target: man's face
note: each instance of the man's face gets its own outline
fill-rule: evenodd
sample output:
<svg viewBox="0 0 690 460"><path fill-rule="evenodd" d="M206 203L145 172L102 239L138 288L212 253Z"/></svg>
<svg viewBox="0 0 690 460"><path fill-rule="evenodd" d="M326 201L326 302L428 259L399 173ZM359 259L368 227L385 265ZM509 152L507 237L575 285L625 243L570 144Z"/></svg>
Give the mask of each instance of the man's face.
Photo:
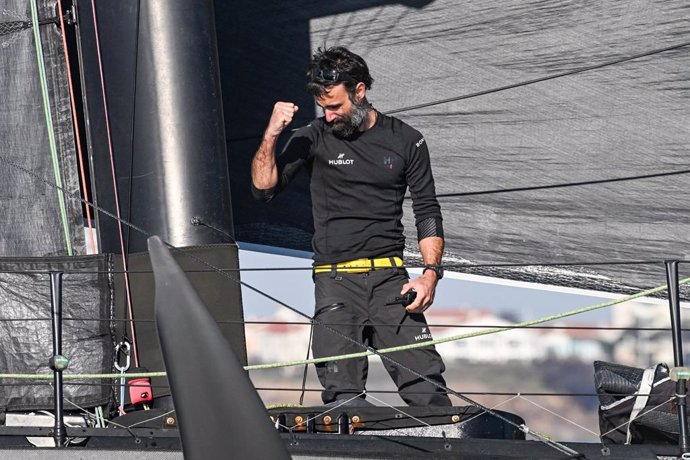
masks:
<svg viewBox="0 0 690 460"><path fill-rule="evenodd" d="M368 108L361 103L364 93L358 88L355 93L354 97L356 102L354 104L351 97L343 83L327 88L327 91L321 96L316 98L316 102L323 109L326 121L332 133L338 137L345 138L350 137L359 127L366 117Z"/></svg>

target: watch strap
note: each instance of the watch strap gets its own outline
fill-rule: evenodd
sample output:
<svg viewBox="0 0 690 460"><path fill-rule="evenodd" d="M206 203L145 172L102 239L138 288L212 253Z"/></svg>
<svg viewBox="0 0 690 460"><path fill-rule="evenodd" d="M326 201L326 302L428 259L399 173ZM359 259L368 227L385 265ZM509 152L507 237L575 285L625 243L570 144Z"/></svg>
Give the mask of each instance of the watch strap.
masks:
<svg viewBox="0 0 690 460"><path fill-rule="evenodd" d="M437 280L439 280L443 278L443 268L441 265L433 264L428 264L424 266L424 268L422 273L423 275L426 270L431 270L435 272L437 275Z"/></svg>

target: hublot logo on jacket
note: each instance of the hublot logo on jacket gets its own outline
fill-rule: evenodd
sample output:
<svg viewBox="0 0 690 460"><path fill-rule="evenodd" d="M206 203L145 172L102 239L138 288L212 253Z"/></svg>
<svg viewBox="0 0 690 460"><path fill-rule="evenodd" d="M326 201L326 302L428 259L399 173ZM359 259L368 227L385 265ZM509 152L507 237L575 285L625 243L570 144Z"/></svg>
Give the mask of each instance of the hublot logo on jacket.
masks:
<svg viewBox="0 0 690 460"><path fill-rule="evenodd" d="M421 332L423 333L414 337L415 341L428 340L432 340L432 336L429 332L426 327L424 327Z"/></svg>
<svg viewBox="0 0 690 460"><path fill-rule="evenodd" d="M353 159L346 159L345 157L345 153L339 153L337 159L333 160L328 160L328 164L331 165L353 165L354 161Z"/></svg>

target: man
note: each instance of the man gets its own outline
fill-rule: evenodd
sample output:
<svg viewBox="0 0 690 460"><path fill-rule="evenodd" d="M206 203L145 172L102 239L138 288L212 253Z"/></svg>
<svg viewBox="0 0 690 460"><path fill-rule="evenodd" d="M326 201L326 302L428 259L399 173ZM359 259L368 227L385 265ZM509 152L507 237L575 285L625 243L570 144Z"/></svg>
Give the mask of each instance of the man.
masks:
<svg viewBox="0 0 690 460"><path fill-rule="evenodd" d="M275 152L278 136L291 122L299 107L289 102L277 102L252 165L253 194L257 199L268 201L287 185L301 166L306 167L309 173L315 231L313 240L315 295L315 320L354 339L356 344L323 327L315 326L312 350L315 358L363 351L357 343L365 342L377 349L431 340L423 313L432 303L437 282L444 274L440 265L444 246L441 211L436 198L427 145L421 134L401 121L377 112L366 99L366 92L373 82L366 63L361 57L342 47L334 47L316 52L310 64L308 89L325 115L295 132L277 161ZM405 402L411 405L451 406L451 401L442 389L405 369L409 368L445 386L441 374L446 368L433 346L390 354L391 358L403 366L382 360ZM349 399L362 394L365 388L368 365L367 358L336 361L317 365L317 374L324 388L322 399L326 404ZM410 281L402 261L405 240L401 221L403 199L408 186L412 197L420 250L426 266L422 275ZM411 291L416 292L416 299L406 306L390 301Z"/></svg>

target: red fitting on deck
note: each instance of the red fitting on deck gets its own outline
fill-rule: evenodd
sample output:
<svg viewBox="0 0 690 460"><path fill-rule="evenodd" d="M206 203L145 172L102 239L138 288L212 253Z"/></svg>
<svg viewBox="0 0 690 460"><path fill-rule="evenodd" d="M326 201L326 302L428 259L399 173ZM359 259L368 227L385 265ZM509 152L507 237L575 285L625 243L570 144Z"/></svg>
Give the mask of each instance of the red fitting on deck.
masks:
<svg viewBox="0 0 690 460"><path fill-rule="evenodd" d="M150 403L153 399L151 384L150 378L146 377L142 378L133 379L128 382L129 398L132 405Z"/></svg>

